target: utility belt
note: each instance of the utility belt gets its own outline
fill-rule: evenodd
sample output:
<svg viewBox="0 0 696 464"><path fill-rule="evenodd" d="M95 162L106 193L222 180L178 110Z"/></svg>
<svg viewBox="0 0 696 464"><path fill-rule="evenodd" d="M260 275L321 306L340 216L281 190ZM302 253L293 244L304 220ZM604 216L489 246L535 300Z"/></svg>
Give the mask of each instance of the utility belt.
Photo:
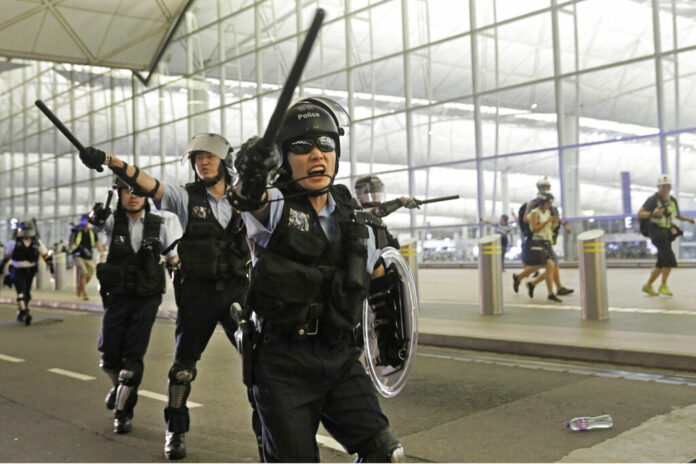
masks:
<svg viewBox="0 0 696 464"><path fill-rule="evenodd" d="M356 332L337 328L326 324L320 317L312 318L301 324L275 324L264 321L260 322L257 328L264 341L292 338L296 340L311 340L318 339L328 344L343 344L356 345Z"/></svg>

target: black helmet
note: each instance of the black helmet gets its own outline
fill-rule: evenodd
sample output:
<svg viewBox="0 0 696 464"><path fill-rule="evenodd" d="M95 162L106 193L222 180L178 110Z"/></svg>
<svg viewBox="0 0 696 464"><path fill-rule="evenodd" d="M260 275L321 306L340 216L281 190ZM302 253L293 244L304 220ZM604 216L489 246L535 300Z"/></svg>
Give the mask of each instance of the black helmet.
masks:
<svg viewBox="0 0 696 464"><path fill-rule="evenodd" d="M18 226L16 232L16 238L28 238L35 237L36 233L32 222L28 221L22 221Z"/></svg>
<svg viewBox="0 0 696 464"><path fill-rule="evenodd" d="M234 173L233 160L233 149L227 140L219 134L211 133L200 133L193 136L189 142L185 150L181 161L183 165L188 158L194 173L196 181L202 180L198 176L195 167L195 157L200 151L211 153L217 156L221 159L218 175L215 179L209 181L208 184L213 185L219 181L224 175L229 183Z"/></svg>
<svg viewBox="0 0 696 464"><path fill-rule="evenodd" d="M282 164L284 171L290 174L290 168L286 159L287 151L286 142L299 138L314 135L326 134L334 139L336 146L336 163L334 175L338 171L338 167L341 150L339 137L346 134L342 125L350 124L350 119L344 108L333 100L323 97L311 97L301 99L292 105L287 111L284 117L276 140L282 154Z"/></svg>
<svg viewBox="0 0 696 464"><path fill-rule="evenodd" d="M540 206L547 203L552 201L553 200L553 196L549 193L540 193L537 197L537 206Z"/></svg>
<svg viewBox="0 0 696 464"><path fill-rule="evenodd" d="M354 187L356 196L362 206L365 207L374 206L384 201L385 188L383 183L377 176L368 174L360 177L355 182Z"/></svg>
<svg viewBox="0 0 696 464"><path fill-rule="evenodd" d="M144 196L141 192L128 185L124 180L119 177L115 175L113 179L113 183L112 187L117 193L117 201L116 210L123 209L121 202L121 190L124 189L128 190L130 193L139 196ZM146 211L150 211L150 205L146 196L145 201L143 207ZM139 211L129 211L134 213Z"/></svg>

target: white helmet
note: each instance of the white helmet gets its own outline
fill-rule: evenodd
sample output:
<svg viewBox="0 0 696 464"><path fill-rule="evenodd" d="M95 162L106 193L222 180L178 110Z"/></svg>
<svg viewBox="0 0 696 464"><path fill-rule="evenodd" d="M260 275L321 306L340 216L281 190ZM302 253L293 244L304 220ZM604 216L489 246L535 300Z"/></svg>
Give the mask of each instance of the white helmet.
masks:
<svg viewBox="0 0 696 464"><path fill-rule="evenodd" d="M550 188L551 186L550 182L547 177L545 177L540 179L539 179L536 184L537 188L539 188L539 189L543 187Z"/></svg>
<svg viewBox="0 0 696 464"><path fill-rule="evenodd" d="M666 174L663 174L658 177L657 184L658 188L659 187L663 185L670 185L672 184L672 180L670 176Z"/></svg>

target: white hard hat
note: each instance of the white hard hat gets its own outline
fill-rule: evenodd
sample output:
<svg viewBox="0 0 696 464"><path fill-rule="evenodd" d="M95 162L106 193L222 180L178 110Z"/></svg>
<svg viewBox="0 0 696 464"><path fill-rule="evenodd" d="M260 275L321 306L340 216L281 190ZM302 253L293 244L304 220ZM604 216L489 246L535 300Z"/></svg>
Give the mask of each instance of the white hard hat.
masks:
<svg viewBox="0 0 696 464"><path fill-rule="evenodd" d="M181 161L183 165L193 152L198 151L205 151L213 154L224 160L227 156L231 149L230 144L220 135L212 133L200 133L193 136L189 142L183 155Z"/></svg>
<svg viewBox="0 0 696 464"><path fill-rule="evenodd" d="M670 176L666 174L663 174L658 177L657 184L658 187L662 185L670 185L672 184L672 180Z"/></svg>
<svg viewBox="0 0 696 464"><path fill-rule="evenodd" d="M545 177L540 179L539 179L536 184L537 188L546 187L550 188L551 186L550 182L547 177Z"/></svg>

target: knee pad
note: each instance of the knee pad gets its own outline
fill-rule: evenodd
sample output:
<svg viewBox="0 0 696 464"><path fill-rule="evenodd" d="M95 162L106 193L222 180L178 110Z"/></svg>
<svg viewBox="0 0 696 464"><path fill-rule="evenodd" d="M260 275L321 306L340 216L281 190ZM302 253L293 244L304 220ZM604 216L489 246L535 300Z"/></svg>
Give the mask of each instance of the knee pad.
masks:
<svg viewBox="0 0 696 464"><path fill-rule="evenodd" d="M183 364L176 361L171 368L169 372L169 378L171 383L176 384L189 384L195 379L197 371L194 363L188 364Z"/></svg>
<svg viewBox="0 0 696 464"><path fill-rule="evenodd" d="M119 371L119 375L118 379L121 384L129 386L138 386L142 380L143 370L143 361L134 361L126 360L124 363L123 368Z"/></svg>
<svg viewBox="0 0 696 464"><path fill-rule="evenodd" d="M110 364L104 360L100 360L99 366L108 376L114 385L117 385L119 382L119 370L117 366Z"/></svg>
<svg viewBox="0 0 696 464"><path fill-rule="evenodd" d="M395 463L406 462L406 458L404 448L393 433L389 427L372 438L364 448L358 452L358 457L355 462L361 463L378 462Z"/></svg>
<svg viewBox="0 0 696 464"><path fill-rule="evenodd" d="M169 379L168 394L169 398L168 403L168 408L178 409L186 407L186 401L191 389L190 383L196 378L196 372L195 363L187 364L183 364L175 362L169 372Z"/></svg>

